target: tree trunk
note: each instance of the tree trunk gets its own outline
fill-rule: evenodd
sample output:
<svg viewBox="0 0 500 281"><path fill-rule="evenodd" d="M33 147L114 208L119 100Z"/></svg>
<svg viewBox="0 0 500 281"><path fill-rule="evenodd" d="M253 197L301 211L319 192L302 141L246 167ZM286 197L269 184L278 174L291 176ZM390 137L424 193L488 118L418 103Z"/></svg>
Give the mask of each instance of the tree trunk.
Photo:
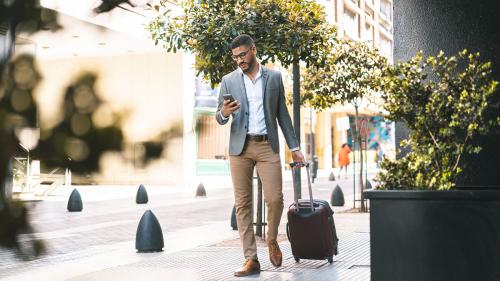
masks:
<svg viewBox="0 0 500 281"><path fill-rule="evenodd" d="M362 149L363 149L361 132L361 128L359 123L359 119L358 106L354 104L355 110L355 126L356 130L357 140L359 144L360 158L359 162L360 164L359 175L359 179L361 198L361 211L363 212L367 211L365 210L364 193L363 195L364 190L363 171L363 167L364 159ZM353 175L354 178L357 175ZM352 164L355 165L355 163Z"/></svg>
<svg viewBox="0 0 500 281"><path fill-rule="evenodd" d="M293 63L293 123L295 134L297 138L300 147L300 69L299 62L297 61ZM301 169L296 169L295 173L294 184L294 199L297 200L301 198Z"/></svg>

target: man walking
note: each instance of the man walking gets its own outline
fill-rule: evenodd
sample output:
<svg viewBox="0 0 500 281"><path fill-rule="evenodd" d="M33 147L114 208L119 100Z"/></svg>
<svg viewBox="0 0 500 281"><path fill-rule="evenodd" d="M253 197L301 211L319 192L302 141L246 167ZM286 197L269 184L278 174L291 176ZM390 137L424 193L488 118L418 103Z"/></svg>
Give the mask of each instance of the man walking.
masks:
<svg viewBox="0 0 500 281"><path fill-rule="evenodd" d="M218 109L216 115L217 122L222 125L226 124L232 115L229 151L231 172L235 198L236 214L239 233L246 261L241 269L235 272L235 276L245 276L261 272L257 254L257 250L253 227L252 200L252 185L253 171L255 165L261 179L268 210L268 225L267 242L269 250L269 257L272 264L277 267L281 266L282 260L282 254L277 242L278 229L283 209L282 176L279 152L279 145L277 119L292 154L293 162L305 162L304 157L300 150L298 141L294 133L289 114L285 104L284 86L281 75L278 71L267 69L258 62L256 56L257 50L252 38L247 35L239 35L231 42L232 58L238 66L236 70L224 76L221 82ZM232 95L233 102L227 95Z"/></svg>

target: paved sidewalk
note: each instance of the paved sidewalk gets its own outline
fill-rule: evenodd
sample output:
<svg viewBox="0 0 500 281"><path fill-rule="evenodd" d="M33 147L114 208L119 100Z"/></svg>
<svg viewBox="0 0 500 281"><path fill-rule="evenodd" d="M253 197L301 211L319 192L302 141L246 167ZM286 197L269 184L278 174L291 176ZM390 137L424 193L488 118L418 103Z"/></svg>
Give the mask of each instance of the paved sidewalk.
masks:
<svg viewBox="0 0 500 281"><path fill-rule="evenodd" d="M313 280L370 280L369 259L369 233L355 233L348 235L344 235L340 243L340 254L334 258L334 262L330 265L327 261L301 260L298 264L292 257L289 242L280 243L284 256L284 261L282 267L276 268L267 260L267 247L258 247L262 270L259 275L243 278L237 278L233 277L233 271L241 266L241 247L233 247L202 246L187 250L169 254L156 253L138 262L119 266L79 276L69 280L73 281L108 280L153 280L160 280L164 277L174 280L302 280L306 281Z"/></svg>
<svg viewBox="0 0 500 281"><path fill-rule="evenodd" d="M194 188L147 186L150 202L145 205L136 205L134 200L137 187L117 187L95 186L90 187L78 187L85 203L82 213L70 213L65 210L67 198L72 189L62 189L57 191L55 196L41 202L33 203L33 222L36 230L35 237L43 239L49 248L47 254L35 260L24 262L16 258L12 252L0 248L0 280L195 280L235 280L231 273L242 265L243 259L237 232L230 229L229 222L233 199L231 187L207 188L207 198L194 198ZM334 208L336 225L339 238L339 255L334 257L334 262L301 260L298 264L293 259L285 233L286 212L284 212L280 229L280 245L284 254L283 267L275 268L268 262L267 249L263 243L259 243L259 257L264 271L259 275L249 278L237 278L237 280L369 280L369 215L365 214L344 212L352 207L352 182L348 180L330 182L325 178L321 178L313 186L315 198L329 200L331 191L336 184L341 185L346 197L346 207ZM137 253L135 249L135 233L140 218L147 209L152 209L162 227L165 243L164 251L157 253ZM285 177L284 195L286 208L293 199L290 179ZM27 243L33 238L23 237L23 244ZM307 194L303 187L303 195Z"/></svg>

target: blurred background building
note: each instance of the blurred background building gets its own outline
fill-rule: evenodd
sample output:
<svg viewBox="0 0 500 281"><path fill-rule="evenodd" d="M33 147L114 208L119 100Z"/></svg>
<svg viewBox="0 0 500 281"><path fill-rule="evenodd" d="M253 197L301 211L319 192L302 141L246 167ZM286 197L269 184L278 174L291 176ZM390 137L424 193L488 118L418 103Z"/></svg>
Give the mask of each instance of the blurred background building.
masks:
<svg viewBox="0 0 500 281"><path fill-rule="evenodd" d="M15 53L32 53L36 58L43 80L36 92L36 98L40 106L39 118L41 126L50 126L58 121L60 104L66 87L80 74L90 72L98 74L97 90L115 111L128 110L124 126L127 142L124 155L110 155L102 159L102 169L99 174L71 176L74 183L125 184L146 183L168 185L192 185L197 183L201 177L226 178L229 173L228 160L229 126L219 126L213 118L216 110L218 89L211 89L207 83L196 77L193 66L194 55L186 53L168 53L151 41L145 27L156 14L147 3L131 7L116 9L109 13L97 15L91 12L98 2L93 0L77 1L41 0L42 6L56 11L63 29L56 32L42 31L32 35L16 34ZM317 0L325 6L329 21L337 26L339 36L367 42L380 50L382 54L392 61L393 53L393 0ZM302 108L301 146L306 155L314 154L318 157L319 167L327 172L336 167L335 156L342 143L352 143L354 108L348 105L340 106L318 113ZM394 154L394 128L392 124L385 122L378 105L363 103L360 112L365 121L363 132L367 139L369 165L375 166L376 150L381 148L387 156ZM44 175L64 173L64 167L57 171L44 169L44 163L37 159L23 160L29 155L26 150L20 149L20 161L14 161L17 183L15 190L30 189L44 181ZM138 143L165 129L180 123L183 132L182 137L170 141L164 156L146 166L138 165L145 149ZM7 36L12 35L7 26L0 30L0 54ZM282 159L284 163L291 161L284 139L281 135ZM291 92L291 74L288 70L273 66L283 72L287 89ZM31 183L24 180L29 176ZM355 151L360 145L354 145Z"/></svg>
<svg viewBox="0 0 500 281"><path fill-rule="evenodd" d="M378 49L381 54L393 62L393 0L320 0L316 2L323 5L327 14L327 19L337 27L339 37L365 42ZM302 115L305 119L302 123L302 146L309 156L311 147L318 158L320 169L330 169L338 166L336 155L343 143L348 143L354 148L350 158L355 162L359 160L353 154L361 148L358 143L353 142L353 134L355 126L354 117L354 107L348 104L343 106L339 105L323 112L310 114L309 109L302 109ZM367 167L373 168L377 166L378 155L382 154L393 158L395 154L394 133L394 124L385 121L379 105L365 101L361 104L359 113L361 117L360 123L362 136L366 143L362 144L366 151Z"/></svg>

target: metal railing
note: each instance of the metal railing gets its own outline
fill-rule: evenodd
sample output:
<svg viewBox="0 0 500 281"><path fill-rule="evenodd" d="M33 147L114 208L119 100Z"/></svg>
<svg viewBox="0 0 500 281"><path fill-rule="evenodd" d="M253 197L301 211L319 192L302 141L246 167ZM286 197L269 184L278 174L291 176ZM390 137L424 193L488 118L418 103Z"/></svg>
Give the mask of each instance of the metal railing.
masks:
<svg viewBox="0 0 500 281"><path fill-rule="evenodd" d="M30 150L21 144L20 143L12 158L12 173L13 177L12 181L13 185L12 191L15 193L33 193L36 195L47 195L59 186L71 186L71 170L67 168L64 170L64 174L60 173L63 168L55 168L46 173L41 173L35 166L36 172L33 171L33 160L30 156Z"/></svg>
<svg viewBox="0 0 500 281"><path fill-rule="evenodd" d="M12 162L13 184L13 192L29 192L31 187L30 182L31 175L30 174L31 169L30 168L30 150L21 144L20 143L14 154Z"/></svg>

